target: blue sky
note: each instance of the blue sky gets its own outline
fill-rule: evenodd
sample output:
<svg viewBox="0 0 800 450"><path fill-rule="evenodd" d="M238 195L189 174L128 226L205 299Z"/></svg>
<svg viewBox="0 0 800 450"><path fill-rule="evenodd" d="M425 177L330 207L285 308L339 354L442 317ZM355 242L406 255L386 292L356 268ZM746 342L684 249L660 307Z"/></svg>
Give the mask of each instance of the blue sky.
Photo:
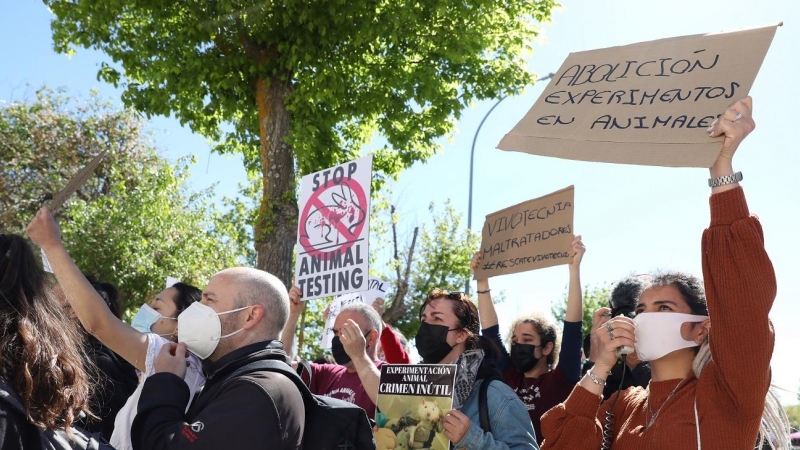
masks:
<svg viewBox="0 0 800 450"><path fill-rule="evenodd" d="M800 194L796 181L800 167L800 154L793 132L798 128L800 97L795 77L800 71L800 7L794 1L678 0L667 2L621 0L564 0L565 6L554 14L552 24L544 25L530 61L531 69L542 75L556 70L570 52L682 35L764 26L783 21L751 92L757 129L739 149L734 166L745 174L744 184L751 210L760 216L778 279L778 296L771 314L777 334L773 365L773 382L797 392L799 386L800 288L796 281L800 248L796 234L800 220ZM595 287L630 274L662 269L678 269L701 275L700 236L708 221L708 170L648 167L569 161L495 150L498 141L528 111L545 85L528 88L523 95L503 101L486 121L477 141L475 160L473 227L479 233L485 214L575 184L575 231L583 236L588 250L582 266L582 283ZM96 71L105 56L82 48L72 58L52 52L48 10L39 2L0 2L0 62L0 102L29 98L38 86L68 87L72 94L86 96L93 89L118 104L120 92L96 80ZM401 228L408 230L428 220L428 203L450 200L466 219L470 147L477 125L495 102L482 102L466 110L451 141L443 141L445 151L405 172L392 187L392 199L402 216ZM207 140L181 127L175 119L155 118L149 125L158 146L171 160L190 153L198 156L190 180L194 190L219 182L219 192L232 194L244 175L239 157L209 155ZM498 306L502 326L508 325L515 315L532 309L549 310L551 302L562 297L569 277L566 266L491 279L492 289L505 291L506 301ZM742 348L742 370L747 370L748 348ZM796 397L786 393L782 400L796 403Z"/></svg>

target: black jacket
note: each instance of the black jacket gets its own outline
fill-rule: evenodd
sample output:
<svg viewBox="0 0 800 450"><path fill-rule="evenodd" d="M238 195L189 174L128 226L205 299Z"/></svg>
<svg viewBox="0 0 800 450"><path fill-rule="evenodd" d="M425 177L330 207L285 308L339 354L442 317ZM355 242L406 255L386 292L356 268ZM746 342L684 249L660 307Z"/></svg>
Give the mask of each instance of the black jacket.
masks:
<svg viewBox="0 0 800 450"><path fill-rule="evenodd" d="M129 363L117 355L92 336L88 336L88 354L99 370L100 379L90 401L90 410L100 418L82 420L79 424L91 433L100 433L108 442L113 431L116 415L136 389L139 383L135 368Z"/></svg>
<svg viewBox="0 0 800 450"><path fill-rule="evenodd" d="M146 380L138 406L138 412L132 426L132 442L134 450L189 449L197 450L216 449L227 450L257 448L284 450L301 448L305 417L304 403L301 394L292 381L283 375L271 372L252 372L230 380L228 376L237 369L254 360L273 359L289 361L279 341L266 341L241 348L232 352L215 362L204 361L207 383L196 395L188 411L184 413L190 395L188 387L182 379L170 373L156 373Z"/></svg>
<svg viewBox="0 0 800 450"><path fill-rule="evenodd" d="M0 401L0 450L38 449L42 447L41 438L41 433L39 429L27 420L26 416L4 401Z"/></svg>

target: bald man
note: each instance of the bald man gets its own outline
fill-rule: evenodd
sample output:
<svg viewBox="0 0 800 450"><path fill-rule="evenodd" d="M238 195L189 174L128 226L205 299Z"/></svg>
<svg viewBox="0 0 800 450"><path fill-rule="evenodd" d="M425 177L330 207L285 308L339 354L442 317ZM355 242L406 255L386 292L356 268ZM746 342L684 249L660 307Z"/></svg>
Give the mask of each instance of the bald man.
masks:
<svg viewBox="0 0 800 450"><path fill-rule="evenodd" d="M266 272L249 268L234 268L220 271L212 277L202 295L202 301L194 304L181 313L178 325L179 343L165 345L155 360L155 374L147 379L138 406L138 413L132 427L132 441L134 449L192 449L196 450L238 448L301 449L305 415L302 396L292 381L284 375L266 371L249 372L232 377L233 372L251 362L259 360L277 360L288 364L289 360L279 339L289 314L289 300L285 286L274 276ZM203 367L207 377L206 383L186 412L190 392L184 381L187 350L203 359Z"/></svg>

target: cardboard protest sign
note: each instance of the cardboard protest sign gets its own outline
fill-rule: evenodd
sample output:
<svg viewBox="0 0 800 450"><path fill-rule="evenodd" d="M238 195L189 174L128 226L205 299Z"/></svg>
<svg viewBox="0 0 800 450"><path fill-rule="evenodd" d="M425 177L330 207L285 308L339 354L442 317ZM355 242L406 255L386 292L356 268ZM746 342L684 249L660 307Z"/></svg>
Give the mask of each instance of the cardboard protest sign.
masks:
<svg viewBox="0 0 800 450"><path fill-rule="evenodd" d="M726 33L685 36L570 54L529 112L499 143L497 148L576 160L679 167L710 167L714 163L721 147L722 138L709 138L706 128L733 102L748 95L776 31L777 26Z"/></svg>
<svg viewBox="0 0 800 450"><path fill-rule="evenodd" d="M372 155L306 176L301 181L300 214L298 228L298 251L295 276L296 284L302 291L304 300L360 291L366 288L368 276L368 253L369 223L372 165Z"/></svg>
<svg viewBox="0 0 800 450"><path fill-rule="evenodd" d="M49 206L49 209L54 215L57 210L61 208L66 201L71 196L87 182L96 168L105 156L106 152L105 150L100 153L88 164L83 168L68 182L67 186L55 195Z"/></svg>
<svg viewBox="0 0 800 450"><path fill-rule="evenodd" d="M481 248L482 262L474 277L480 279L501 275L522 272L571 262L570 251L573 238L574 200L574 185L536 199L530 200L488 215L483 226Z"/></svg>
<svg viewBox="0 0 800 450"><path fill-rule="evenodd" d="M452 364L446 365L407 364L397 365L383 364L381 371L376 409L376 429L375 436L379 448L420 448L436 450L449 450L449 441L445 435L443 426L445 414L452 409L454 389L457 366Z"/></svg>
<svg viewBox="0 0 800 450"><path fill-rule="evenodd" d="M360 292L341 295L336 297L330 304L328 317L325 323L325 329L321 341L321 345L323 349L330 349L332 340L334 335L333 330L334 325L339 313L343 307L353 303L364 303L371 306L378 297L384 299L389 287L388 283L375 277L369 277L368 290Z"/></svg>

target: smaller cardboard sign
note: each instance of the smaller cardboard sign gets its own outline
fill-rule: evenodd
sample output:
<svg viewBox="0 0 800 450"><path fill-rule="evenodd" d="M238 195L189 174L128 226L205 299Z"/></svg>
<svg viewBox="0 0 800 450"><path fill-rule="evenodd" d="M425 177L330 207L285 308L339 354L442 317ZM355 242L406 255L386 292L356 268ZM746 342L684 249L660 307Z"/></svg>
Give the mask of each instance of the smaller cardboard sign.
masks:
<svg viewBox="0 0 800 450"><path fill-rule="evenodd" d="M364 303L371 306L377 298L385 299L389 286L386 282L375 277L370 277L369 281L368 290L361 292L346 294L338 296L332 301L329 307L329 314L325 324L325 328L321 340L321 345L323 349L330 349L332 340L334 336L333 329L336 319L343 307L353 303Z"/></svg>
<svg viewBox="0 0 800 450"><path fill-rule="evenodd" d="M480 251L482 256L481 266L475 272L475 279L483 279L494 276L522 272L571 262L570 251L573 238L574 202L574 185L536 199L530 200L488 215L484 224Z"/></svg>
<svg viewBox="0 0 800 450"><path fill-rule="evenodd" d="M89 163L76 174L61 191L56 194L48 207L51 213L55 214L72 195L86 183L102 160L106 154L105 150L101 152Z"/></svg>
<svg viewBox="0 0 800 450"><path fill-rule="evenodd" d="M375 436L380 448L424 448L434 450L449 450L449 441L444 432L444 415L453 408L454 385L458 366L451 364L403 364L399 365L383 364L381 371L376 409L376 427Z"/></svg>

